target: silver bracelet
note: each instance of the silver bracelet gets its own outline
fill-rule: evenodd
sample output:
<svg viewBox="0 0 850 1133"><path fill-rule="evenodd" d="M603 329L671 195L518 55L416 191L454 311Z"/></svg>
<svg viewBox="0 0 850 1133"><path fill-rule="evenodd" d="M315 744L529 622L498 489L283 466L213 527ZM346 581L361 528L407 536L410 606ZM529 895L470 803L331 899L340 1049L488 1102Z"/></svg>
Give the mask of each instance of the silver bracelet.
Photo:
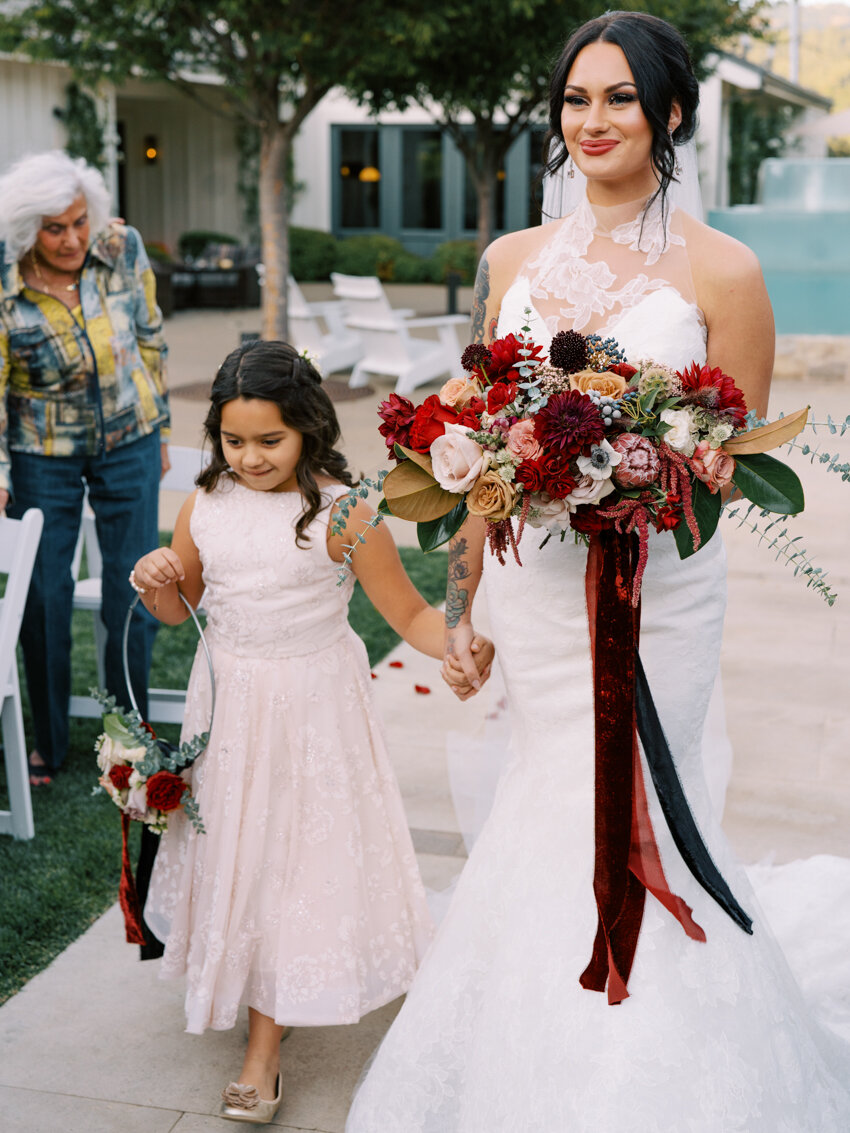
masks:
<svg viewBox="0 0 850 1133"><path fill-rule="evenodd" d="M131 570L128 580L129 583L132 588L137 594L142 595L146 594L148 590L140 586L137 582L135 576L135 570Z"/></svg>

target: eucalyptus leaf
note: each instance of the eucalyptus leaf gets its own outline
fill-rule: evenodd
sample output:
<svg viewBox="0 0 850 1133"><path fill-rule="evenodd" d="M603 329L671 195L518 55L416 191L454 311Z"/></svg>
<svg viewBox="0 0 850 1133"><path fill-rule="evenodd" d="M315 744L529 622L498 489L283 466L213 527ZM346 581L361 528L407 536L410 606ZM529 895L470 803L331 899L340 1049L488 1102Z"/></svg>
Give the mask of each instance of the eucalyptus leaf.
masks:
<svg viewBox="0 0 850 1133"><path fill-rule="evenodd" d="M463 524L468 514L465 500L461 500L452 510L445 515L434 520L417 523L417 533L420 546L424 552L430 552L444 544L455 535Z"/></svg>
<svg viewBox="0 0 850 1133"><path fill-rule="evenodd" d="M745 497L767 511L783 514L795 514L804 510L804 494L802 485L796 473L787 465L764 453L737 456L733 482Z"/></svg>
<svg viewBox="0 0 850 1133"><path fill-rule="evenodd" d="M712 493L704 482L695 478L692 482L692 504L694 514L701 537L700 548L704 547L717 528L722 508L721 492ZM680 558L686 559L695 553L692 534L684 518L677 528L673 532Z"/></svg>

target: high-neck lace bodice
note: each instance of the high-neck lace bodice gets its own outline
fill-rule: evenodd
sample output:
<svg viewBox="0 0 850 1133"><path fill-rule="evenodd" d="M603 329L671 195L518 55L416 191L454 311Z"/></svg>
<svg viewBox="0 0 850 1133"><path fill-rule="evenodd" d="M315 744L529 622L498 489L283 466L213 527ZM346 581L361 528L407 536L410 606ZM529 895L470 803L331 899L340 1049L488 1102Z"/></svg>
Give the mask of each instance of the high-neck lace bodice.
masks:
<svg viewBox="0 0 850 1133"><path fill-rule="evenodd" d="M571 329L617 336L617 325L641 304L663 292L663 301L650 304L655 315L668 308L675 308L681 321L688 324L687 338L704 353L705 341L704 321L697 305L680 212L663 210L659 200L638 201L610 208L595 206L585 196L576 209L563 220L548 226L552 236L524 262L503 300L500 334L528 307L534 316L533 337L544 344L558 331Z"/></svg>

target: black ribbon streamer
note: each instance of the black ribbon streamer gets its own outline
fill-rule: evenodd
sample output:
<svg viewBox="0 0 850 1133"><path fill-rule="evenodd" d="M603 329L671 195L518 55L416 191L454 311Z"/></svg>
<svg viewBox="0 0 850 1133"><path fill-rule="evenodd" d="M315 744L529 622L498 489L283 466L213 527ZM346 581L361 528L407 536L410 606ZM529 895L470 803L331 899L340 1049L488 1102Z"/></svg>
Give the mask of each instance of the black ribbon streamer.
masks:
<svg viewBox="0 0 850 1133"><path fill-rule="evenodd" d="M672 837L685 863L696 880L743 931L752 935L752 920L737 901L720 873L703 841L690 809L675 767L657 712L637 649L635 655L635 705L638 731L659 801Z"/></svg>

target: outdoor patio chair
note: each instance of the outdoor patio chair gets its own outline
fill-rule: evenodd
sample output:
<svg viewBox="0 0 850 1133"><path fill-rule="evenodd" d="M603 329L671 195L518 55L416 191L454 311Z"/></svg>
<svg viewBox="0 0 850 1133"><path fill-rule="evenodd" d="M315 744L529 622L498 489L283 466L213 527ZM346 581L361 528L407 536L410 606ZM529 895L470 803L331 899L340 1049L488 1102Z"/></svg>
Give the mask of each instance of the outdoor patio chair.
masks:
<svg viewBox="0 0 850 1133"><path fill-rule="evenodd" d="M4 595L0 602L0 725L10 806L9 810L0 811L0 833L9 834L18 839L31 839L34 835L34 828L25 737L24 733L16 653L16 647L32 572L43 526L43 513L38 509L28 509L20 520L0 516L0 573L7 575Z"/></svg>
<svg viewBox="0 0 850 1133"><path fill-rule="evenodd" d="M351 369L363 355L363 347L358 335L345 326L345 303L338 301L308 303L294 277L288 276L288 318L292 343L297 350L306 350L317 357L319 370L324 375ZM327 334L322 330L321 323L322 319L327 327Z"/></svg>
<svg viewBox="0 0 850 1133"><path fill-rule="evenodd" d="M458 340L456 327L469 325L465 315L448 315L413 319L413 310L392 308L380 280L376 277L360 277L331 273L335 294L347 305L346 326L360 336L365 354L354 367L349 382L351 389L367 385L369 374L396 377L395 393L408 394L418 386L442 376L459 378L463 373L460 363L462 348ZM414 336L411 330L437 330L437 339Z"/></svg>
<svg viewBox="0 0 850 1133"><path fill-rule="evenodd" d="M94 515L86 499L72 570L75 581L73 608L93 613L98 687L105 688L105 663L106 631L100 616L102 559L97 538ZM168 447L172 466L160 482L160 490L188 493L195 488L195 480L205 461L205 454L199 449L172 445ZM185 694L184 690L149 688L148 693L148 717L151 722L182 722ZM100 717L102 708L92 696L75 695L70 698L69 714L73 717ZM88 578L78 579L83 549L85 549Z"/></svg>

